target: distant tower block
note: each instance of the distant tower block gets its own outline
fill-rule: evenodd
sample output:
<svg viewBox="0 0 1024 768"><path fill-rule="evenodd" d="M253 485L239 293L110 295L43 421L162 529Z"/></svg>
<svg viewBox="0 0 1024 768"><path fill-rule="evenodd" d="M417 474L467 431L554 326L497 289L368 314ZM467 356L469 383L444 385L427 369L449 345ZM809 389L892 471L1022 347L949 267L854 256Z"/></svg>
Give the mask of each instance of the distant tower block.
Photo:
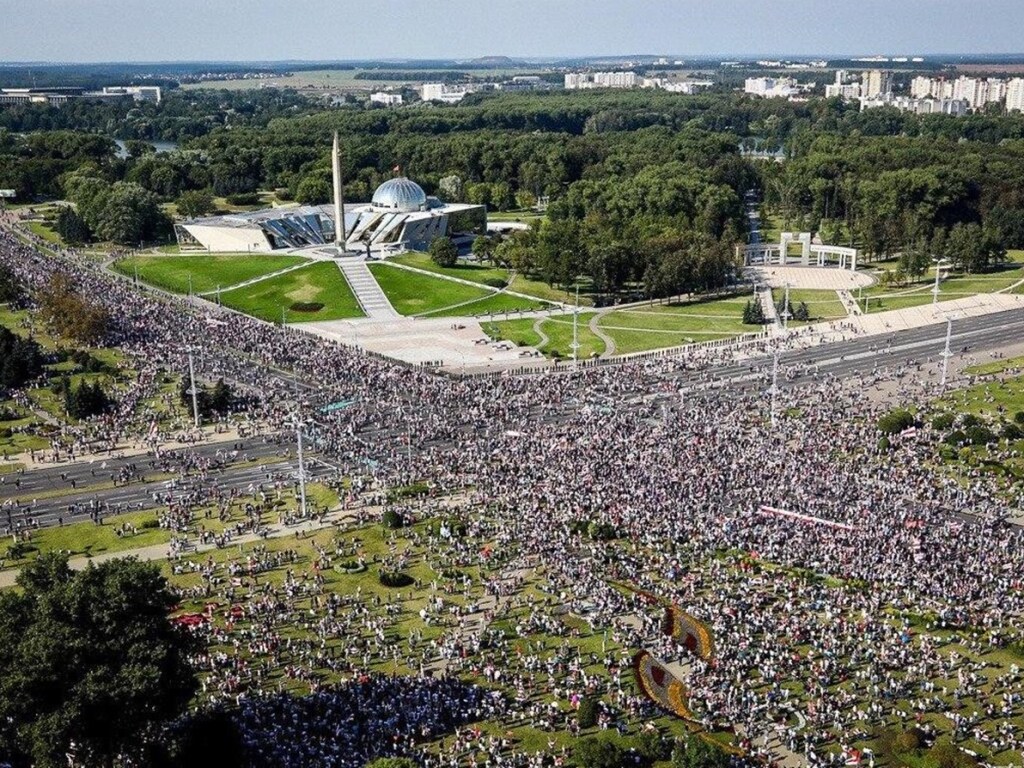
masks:
<svg viewBox="0 0 1024 768"><path fill-rule="evenodd" d="M346 230L344 218L344 205L341 175L339 137L335 131L333 140L332 163L335 230L335 244L344 250L346 246Z"/></svg>

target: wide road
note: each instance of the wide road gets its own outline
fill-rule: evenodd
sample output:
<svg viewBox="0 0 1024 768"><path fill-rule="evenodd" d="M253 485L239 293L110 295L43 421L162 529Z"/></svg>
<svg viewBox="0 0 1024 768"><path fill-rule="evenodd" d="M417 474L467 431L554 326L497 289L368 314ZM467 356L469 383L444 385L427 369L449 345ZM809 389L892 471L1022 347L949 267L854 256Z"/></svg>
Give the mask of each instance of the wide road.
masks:
<svg viewBox="0 0 1024 768"><path fill-rule="evenodd" d="M88 518L90 509L103 506L122 510L158 507L153 494L185 493L193 481L185 478L173 489L149 456L132 456L119 459L96 459L90 463L44 468L1 478L0 499L11 505L18 500L11 519L23 519L26 515L42 526ZM943 322L920 328L791 350L780 354L779 387L799 387L819 380L824 376L847 378L870 374L878 370L940 360L945 344L946 326ZM220 488L243 490L272 478L296 476L292 435L249 438L232 443L203 445L189 450L206 460L219 457L223 466L209 473ZM709 368L668 372L663 379L670 386L656 393L640 394L639 400L664 399L670 404L679 394L715 387L739 392L766 388L772 364L771 355L761 355L741 362ZM1024 310L1012 310L954 321L951 348L954 353L996 350L1021 342L1024 329ZM136 481L114 488L88 488L109 481L111 474L133 463L149 482ZM367 431L358 436L371 457L373 445L392 445L404 436L384 431ZM536 411L538 422L556 423L573 418L579 403L569 403L561 413ZM325 477L335 470L313 458L308 467L309 477ZM463 435L483 434L480 425L465 424ZM615 404L628 409L637 397ZM6 525L6 510L0 516L0 526Z"/></svg>

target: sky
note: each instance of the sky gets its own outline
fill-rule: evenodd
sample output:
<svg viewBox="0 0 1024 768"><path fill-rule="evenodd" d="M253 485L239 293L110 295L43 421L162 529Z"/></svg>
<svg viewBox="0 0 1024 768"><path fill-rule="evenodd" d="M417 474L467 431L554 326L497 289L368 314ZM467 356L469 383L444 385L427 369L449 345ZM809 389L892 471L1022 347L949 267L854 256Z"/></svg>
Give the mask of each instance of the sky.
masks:
<svg viewBox="0 0 1024 768"><path fill-rule="evenodd" d="M0 0L0 61L248 61L407 58L466 58L489 55L556 57L641 54L690 56L731 54L912 55L935 53L1024 53L1024 0Z"/></svg>

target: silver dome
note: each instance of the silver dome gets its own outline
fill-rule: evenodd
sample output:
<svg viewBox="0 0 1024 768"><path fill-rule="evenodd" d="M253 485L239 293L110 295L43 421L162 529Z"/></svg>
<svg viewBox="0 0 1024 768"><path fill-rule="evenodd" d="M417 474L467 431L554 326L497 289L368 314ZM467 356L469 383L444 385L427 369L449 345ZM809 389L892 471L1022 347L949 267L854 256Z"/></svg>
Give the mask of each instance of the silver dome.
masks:
<svg viewBox="0 0 1024 768"><path fill-rule="evenodd" d="M419 185L405 177L399 177L387 181L379 186L374 193L372 199L372 205L375 208L409 213L422 210L427 206L427 195Z"/></svg>

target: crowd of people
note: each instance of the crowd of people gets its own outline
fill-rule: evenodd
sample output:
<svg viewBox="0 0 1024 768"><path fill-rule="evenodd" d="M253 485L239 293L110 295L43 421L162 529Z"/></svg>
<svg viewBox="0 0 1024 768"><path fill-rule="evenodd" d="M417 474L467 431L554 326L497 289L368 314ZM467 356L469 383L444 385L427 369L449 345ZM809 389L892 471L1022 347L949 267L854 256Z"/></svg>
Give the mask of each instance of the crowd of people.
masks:
<svg viewBox="0 0 1024 768"><path fill-rule="evenodd" d="M217 561L183 557L174 568L201 575L186 597L244 606L229 626L207 621L206 694L239 705L245 737L253 744L303 744L293 764L349 765L332 749L393 733L392 754L409 754L414 746L478 719L571 733L581 699L600 699L602 728L636 729L654 713L627 680L631 653L644 647L677 669L689 693L689 707L706 730L732 729L748 756L773 760L796 754L812 765L841 765L886 727L919 728L929 737L941 733L982 758L1024 765L1024 673L1006 656L1024 648L1024 530L1006 520L1010 505L992 480L975 472L962 481L933 468L936 435L926 426L880 451L876 418L885 407L865 395L865 387L885 383L895 399L921 402L930 394L914 369L897 367L844 383L821 375L784 392L776 428L767 422L764 390L698 389L702 367L714 361L670 358L530 377L452 378L393 363L304 333L259 322L201 302L151 295L108 273L90 255L31 247L0 229L0 259L32 287L59 271L70 275L81 291L111 308L110 344L119 346L140 370L138 392L73 438L78 451L139 438L153 418L143 405L160 370L183 370L188 347L202 346L200 375L225 379L262 395L248 415L252 421L283 426L299 411L316 420L315 447L378 502L391 490L427 480L430 499L404 502L410 520L442 515L452 522L445 535L417 533L403 541L437 573L474 568L481 574L418 584L388 596L338 592L324 574L343 564L364 565L350 543L322 553L300 574L286 557L268 550ZM712 630L714 654L703 660L661 636L657 611L637 590L684 607ZM538 755L518 754L504 738L459 728L457 757L414 752L433 765L450 766L469 755L487 765L534 765ZM212 476L169 524L186 532L196 508L229 506L239 498L219 496ZM261 698L280 670L309 688L309 700ZM474 676L483 687L461 689L426 677L435 672ZM410 567L396 543L375 565L398 570ZM404 683L383 682L379 672L390 664L409 669ZM404 694L411 698L397 725L388 701ZM355 406L324 416L319 406L343 398ZM320 690L324 671L354 682ZM750 371L767 385L770 367L753 358ZM308 639L288 638L284 627L302 625ZM604 634L600 653L578 638ZM258 576L273 570L287 572L279 585ZM308 727L310 710L330 715Z"/></svg>

